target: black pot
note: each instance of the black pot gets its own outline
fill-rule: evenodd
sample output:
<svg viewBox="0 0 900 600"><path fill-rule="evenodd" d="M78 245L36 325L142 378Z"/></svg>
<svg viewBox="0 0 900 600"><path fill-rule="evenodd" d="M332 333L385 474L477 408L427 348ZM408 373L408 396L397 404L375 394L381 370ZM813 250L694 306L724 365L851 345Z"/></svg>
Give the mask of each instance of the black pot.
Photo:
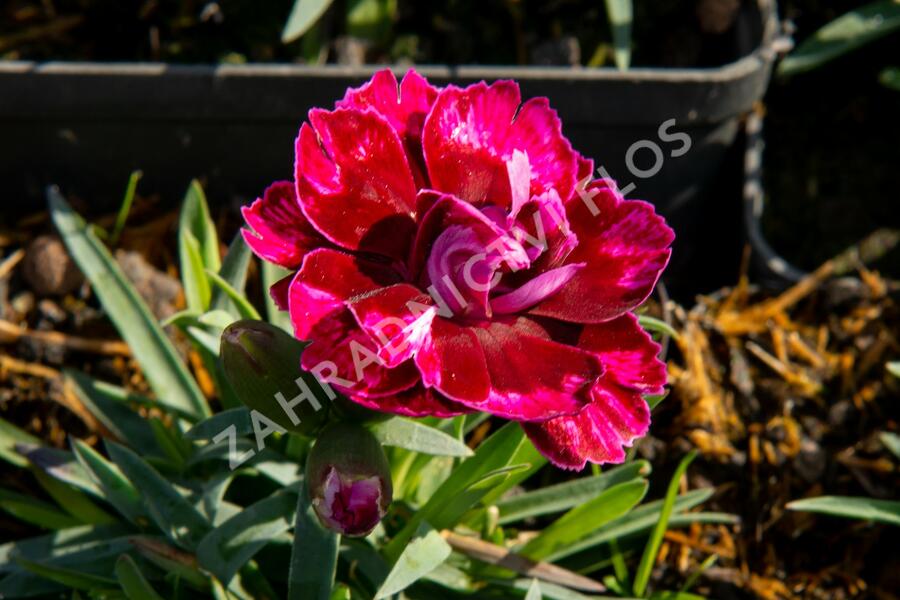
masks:
<svg viewBox="0 0 900 600"><path fill-rule="evenodd" d="M67 195L83 197L92 208L109 209L118 205L130 171L141 168L145 175L140 188L143 193L157 192L176 202L194 176L205 180L212 201L253 199L271 181L292 176L293 138L310 107L331 107L348 86L360 85L374 68L314 67L288 65L176 66L161 64L119 64L0 62L0 176L4 182L5 212L25 212L43 206L43 189L50 183L58 184ZM509 78L519 81L524 97L547 96L563 120L565 133L580 152L595 159L622 186L637 184L628 196L653 201L679 234L668 275L671 290L693 293L733 279L740 249L740 183L743 171L741 150L735 144L741 118L765 92L774 56L773 45L778 29L774 7L762 1L767 8L746 12L734 30L741 60L713 69L636 69L630 70L515 67L420 67L420 71L437 85ZM685 145L682 133L690 137L690 148L679 156Z"/></svg>

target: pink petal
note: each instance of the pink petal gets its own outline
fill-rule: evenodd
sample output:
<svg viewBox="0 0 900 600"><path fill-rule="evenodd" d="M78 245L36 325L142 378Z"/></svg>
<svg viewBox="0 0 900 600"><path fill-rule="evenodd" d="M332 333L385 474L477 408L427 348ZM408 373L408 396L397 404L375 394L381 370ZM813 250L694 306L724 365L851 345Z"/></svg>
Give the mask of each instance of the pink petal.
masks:
<svg viewBox="0 0 900 600"><path fill-rule="evenodd" d="M399 86L393 72L387 68L375 73L370 81L358 88L348 90L343 100L337 102L337 107L364 109L370 106L386 119L398 134L406 150L417 188L427 187L427 183L422 145L422 130L425 119L438 93L437 89L432 86L421 76L411 69L407 72Z"/></svg>
<svg viewBox="0 0 900 600"><path fill-rule="evenodd" d="M662 394L667 380L666 365L658 357L661 348L639 324L637 317L630 312L620 317L605 323L585 326L577 344L580 348L597 354L606 370L606 376L622 386L630 388L645 394Z"/></svg>
<svg viewBox="0 0 900 600"><path fill-rule="evenodd" d="M425 385L434 387L449 398L474 409L517 420L543 420L580 411L588 401L589 390L602 372L602 366L595 356L587 352L534 335L536 329L527 318L507 323L494 322L481 325L463 326L437 317L433 323L430 337L415 359Z"/></svg>
<svg viewBox="0 0 900 600"><path fill-rule="evenodd" d="M510 314L520 312L532 306L554 294L576 275L577 271L584 267L583 263L571 264L544 272L531 279L516 290L496 297L491 300L490 304L494 314Z"/></svg>
<svg viewBox="0 0 900 600"><path fill-rule="evenodd" d="M368 334L361 329L348 309L339 309L319 319L311 331L312 342L304 349L300 363L304 370L323 375L326 382L345 395L372 398L393 395L413 387L419 381L419 373L411 360L392 368L387 368L382 361L377 360L377 347ZM321 371L323 365L329 365L328 369Z"/></svg>
<svg viewBox="0 0 900 600"><path fill-rule="evenodd" d="M296 275L296 271L284 277L271 285L268 293L279 310L285 311L289 311L289 300L291 283Z"/></svg>
<svg viewBox="0 0 900 600"><path fill-rule="evenodd" d="M374 398L359 397L351 396L351 400L370 409L382 412L413 417L432 416L442 418L447 418L471 412L471 409L450 400L432 388L427 388L420 384L418 384L411 388L393 395Z"/></svg>
<svg viewBox="0 0 900 600"><path fill-rule="evenodd" d="M474 204L493 203L508 208L512 201L507 164L516 149L526 153L530 162L531 174L531 195L536 195L555 188L563 198L568 198L574 188L577 167L576 156L569 143L562 135L559 119L545 98L530 99L519 108L521 98L517 84L511 81L499 81L489 86L482 82L460 89L450 85L440 92L425 123L423 135L423 148L431 184L436 189L453 194Z"/></svg>
<svg viewBox="0 0 900 600"><path fill-rule="evenodd" d="M352 299L348 302L348 306L362 329L368 334L378 347L378 354L388 367L394 367L414 356L425 340L437 310L430 296L424 294L417 288L408 284L395 284Z"/></svg>
<svg viewBox="0 0 900 600"><path fill-rule="evenodd" d="M300 269L291 283L289 294L289 310L296 337L303 340L312 339L312 330L321 319L336 310L343 308L346 302L352 298L401 281L401 277L394 271L383 264L330 249L318 249L307 254Z"/></svg>
<svg viewBox="0 0 900 600"><path fill-rule="evenodd" d="M346 249L368 251L401 260L406 258L414 231L413 214L416 190L404 148L396 132L385 119L373 110L339 109L332 112L315 109L309 115L311 125L303 124L296 142L295 176L301 207L310 222L325 238Z"/></svg>
<svg viewBox="0 0 900 600"><path fill-rule="evenodd" d="M327 242L309 223L300 208L293 182L287 181L280 181L272 184L265 191L262 198L258 198L251 205L242 207L241 211L245 221L252 229L241 229L242 236L253 252L262 259L289 269L298 267L306 252L315 247L323 245Z"/></svg>
<svg viewBox="0 0 900 600"><path fill-rule="evenodd" d="M625 456L624 447L630 447L636 439L646 434L650 421L649 407L639 392L621 386L614 382L610 376L604 375L591 391L592 403L576 415L560 417L539 423L522 423L523 429L539 451L558 467L575 470L584 468L588 461L599 464L624 462Z"/></svg>
<svg viewBox="0 0 900 600"><path fill-rule="evenodd" d="M580 198L574 198L567 203L568 220L579 241L578 247L566 258L569 263L587 263L586 267L578 272L561 290L531 310L532 314L580 323L599 323L613 319L639 306L651 292L669 260L674 233L655 212L653 206L645 202L625 200L604 181L593 183L590 189L597 191L592 200L598 211L595 217Z"/></svg>

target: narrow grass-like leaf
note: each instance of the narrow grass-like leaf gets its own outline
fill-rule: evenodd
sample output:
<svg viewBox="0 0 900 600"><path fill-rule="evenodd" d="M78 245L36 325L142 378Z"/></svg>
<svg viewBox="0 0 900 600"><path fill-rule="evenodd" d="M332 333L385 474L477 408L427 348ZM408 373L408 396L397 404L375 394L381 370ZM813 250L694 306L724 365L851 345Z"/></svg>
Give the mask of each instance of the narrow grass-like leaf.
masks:
<svg viewBox="0 0 900 600"><path fill-rule="evenodd" d="M605 0L606 10L614 47L614 56L617 68L621 70L627 70L630 65L632 38L633 9L631 0Z"/></svg>
<svg viewBox="0 0 900 600"><path fill-rule="evenodd" d="M0 509L14 516L18 519L34 525L41 528L54 530L77 526L83 524L81 521L64 512L50 503L6 489L0 487Z"/></svg>
<svg viewBox="0 0 900 600"><path fill-rule="evenodd" d="M135 355L150 385L156 394L159 402L199 417L209 414L209 408L198 386L147 307L104 246L66 202L55 188L48 188L48 198L51 216L73 258L90 282L113 323L130 347L139 350Z"/></svg>
<svg viewBox="0 0 900 600"><path fill-rule="evenodd" d="M0 418L0 459L12 465L23 468L28 466L28 460L19 453L16 449L17 444L24 444L38 446L42 443L37 437L33 436L4 419Z"/></svg>
<svg viewBox="0 0 900 600"><path fill-rule="evenodd" d="M879 438L882 444L898 459L900 459L900 435L890 432L883 432L879 434Z"/></svg>
<svg viewBox="0 0 900 600"><path fill-rule="evenodd" d="M118 467L108 461L81 440L73 439L72 444L73 451L79 462L90 475L102 491L99 496L108 502L130 521L137 524L146 524L146 513L141 502L140 495L134 485L126 478Z"/></svg>
<svg viewBox="0 0 900 600"><path fill-rule="evenodd" d="M211 282L229 298L236 307L240 317L248 319L261 320L261 316L248 300L239 292L232 287L229 282L217 273L207 268L206 275Z"/></svg>
<svg viewBox="0 0 900 600"><path fill-rule="evenodd" d="M683 458L677 467L669 484L663 503L659 519L648 541L635 574L633 590L637 596L644 596L650 575L671 516L678 491L678 487L681 479L690 464L696 456L696 452L692 451Z"/></svg>
<svg viewBox="0 0 900 600"><path fill-rule="evenodd" d="M370 426L371 431L383 445L398 447L430 455L445 456L470 456L474 453L463 443L456 438L434 428L412 420L400 417L395 417L388 420L376 423Z"/></svg>
<svg viewBox="0 0 900 600"><path fill-rule="evenodd" d="M242 566L249 560L273 538L290 529L292 525L297 505L297 497L295 493L283 492L260 500L229 519L213 530L202 539L197 548L197 557L200 565L215 575L226 586Z"/></svg>
<svg viewBox="0 0 900 600"><path fill-rule="evenodd" d="M288 600L329 600L334 583L339 547L339 536L321 526L316 516L304 484L299 494L289 574L288 591Z"/></svg>
<svg viewBox="0 0 900 600"><path fill-rule="evenodd" d="M798 511L812 512L853 519L875 521L900 526L900 501L878 499L863 497L823 496L812 498L793 501L787 504L788 509Z"/></svg>
<svg viewBox="0 0 900 600"><path fill-rule="evenodd" d="M900 378L900 361L890 362L886 363L886 367L887 371L895 377Z"/></svg>
<svg viewBox="0 0 900 600"><path fill-rule="evenodd" d="M289 333L293 333L293 328L287 311L281 311L274 302L269 291L272 285L273 285L285 277L289 276L290 272L285 269L267 261L261 261L261 274L265 300L266 314L267 319L270 323L279 327Z"/></svg>
<svg viewBox="0 0 900 600"><path fill-rule="evenodd" d="M164 600L150 584L144 576L135 562L128 554L122 554L116 562L115 569L116 576L119 583L129 600Z"/></svg>
<svg viewBox="0 0 900 600"><path fill-rule="evenodd" d="M140 492L145 505L157 525L167 537L192 551L211 527L204 517L164 478L150 465L129 449L112 442L107 442L107 449L112 459L123 473Z"/></svg>
<svg viewBox="0 0 900 600"><path fill-rule="evenodd" d="M220 412L198 423L184 435L188 440L206 440L213 439L231 426L235 427L235 436L244 436L252 432L252 426L249 409L245 407L237 407Z"/></svg>
<svg viewBox="0 0 900 600"><path fill-rule="evenodd" d="M206 273L201 252L200 243L191 231L182 229L178 233L181 278L188 310L198 312L204 311L208 308L211 301L212 289Z"/></svg>
<svg viewBox="0 0 900 600"><path fill-rule="evenodd" d="M536 560L545 559L555 553L559 548L563 548L585 537L607 523L631 510L646 494L648 484L644 479L619 484L610 488L594 498L569 511L524 545L518 553Z"/></svg>
<svg viewBox="0 0 900 600"><path fill-rule="evenodd" d="M188 583L193 587L203 590L208 589L210 585L210 577L197 569L196 558L192 555L184 552L165 543L162 538L147 536L135 536L129 539L140 555L175 578L180 579Z"/></svg>
<svg viewBox="0 0 900 600"><path fill-rule="evenodd" d="M198 180L193 180L189 186L184 198L179 220L179 229L190 231L198 243L203 267L218 272L221 267L218 238L215 226L210 216L208 205L205 194Z"/></svg>
<svg viewBox="0 0 900 600"><path fill-rule="evenodd" d="M93 416L99 420L117 439L127 441L130 446L145 455L159 455L160 449L156 442L152 428L146 420L128 406L128 402L132 400L129 393L119 387L96 380L74 369L63 369L64 382L69 385L79 399Z"/></svg>
<svg viewBox="0 0 900 600"><path fill-rule="evenodd" d="M466 459L454 470L450 476L436 491L429 500L391 541L384 549L385 556L392 562L398 558L406 544L412 537L422 521L428 521L437 526L432 519L442 514L445 508L461 493L488 473L509 466L523 444L530 444L519 426L515 423L508 423L482 443L471 458Z"/></svg>
<svg viewBox="0 0 900 600"><path fill-rule="evenodd" d="M219 269L218 274L230 287L243 296L245 288L251 252L240 233L238 233L231 242ZM217 287L213 290L210 305L210 310L225 310L237 316L237 309L222 289Z"/></svg>
<svg viewBox="0 0 900 600"><path fill-rule="evenodd" d="M526 593L524 600L542 600L543 597L541 592L541 588L539 583L537 579L532 579L531 583Z"/></svg>
<svg viewBox="0 0 900 600"><path fill-rule="evenodd" d="M20 558L18 562L25 569L40 576L61 584L69 588L87 591L115 587L116 581L112 579L95 575L78 570L44 564Z"/></svg>
<svg viewBox="0 0 900 600"><path fill-rule="evenodd" d="M116 519L101 509L84 495L73 487L62 482L41 470L35 469L35 475L38 481L45 490L62 509L83 524L91 524L96 525L113 523Z"/></svg>
<svg viewBox="0 0 900 600"><path fill-rule="evenodd" d="M453 550L442 536L426 522L422 522L414 535L394 565L386 579L375 595L375 599L386 598L407 588L425 575L439 566L450 556Z"/></svg>
<svg viewBox="0 0 900 600"><path fill-rule="evenodd" d="M18 557L56 563L76 563L81 557L103 555L122 551L130 547L126 537L132 530L120 522L112 525L82 526L64 529L41 535L0 545L0 575L21 569L13 560Z"/></svg>
<svg viewBox="0 0 900 600"><path fill-rule="evenodd" d="M311 28L331 4L333 0L294 0L293 6L281 35L282 42L287 43L291 42L299 38Z"/></svg>
<svg viewBox="0 0 900 600"><path fill-rule="evenodd" d="M900 27L900 4L895 0L881 0L850 11L833 20L814 33L811 37L800 44L779 64L778 74L783 76L796 74L816 68L859 47L886 35Z"/></svg>
<svg viewBox="0 0 900 600"><path fill-rule="evenodd" d="M675 339L679 339L679 333L670 325L664 321L647 315L642 315L638 317L639 325L646 330L656 333L667 335Z"/></svg>
<svg viewBox="0 0 900 600"><path fill-rule="evenodd" d="M136 189L138 182L143 174L139 169L131 173L126 189L123 201L118 212L114 227L109 239L109 244L114 247L117 243L126 223L136 193Z"/></svg>
<svg viewBox="0 0 900 600"><path fill-rule="evenodd" d="M500 511L499 524L505 524L527 518L564 511L590 500L612 486L649 474L650 464L642 460L616 467L598 476L582 478L538 489L498 501L497 506Z"/></svg>

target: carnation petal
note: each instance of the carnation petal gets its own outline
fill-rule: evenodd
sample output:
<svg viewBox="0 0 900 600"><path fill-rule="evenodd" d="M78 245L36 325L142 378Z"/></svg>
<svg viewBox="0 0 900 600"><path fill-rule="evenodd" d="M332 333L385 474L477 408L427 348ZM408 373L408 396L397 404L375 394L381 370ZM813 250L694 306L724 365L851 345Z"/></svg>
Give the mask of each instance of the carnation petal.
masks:
<svg viewBox="0 0 900 600"><path fill-rule="evenodd" d="M442 418L448 418L472 412L472 410L447 398L433 388L427 388L420 383L411 388L393 395L371 398L360 396L350 396L351 400L363 406L377 411L412 417L432 416Z"/></svg>
<svg viewBox="0 0 900 600"><path fill-rule="evenodd" d="M343 100L337 103L338 107L364 109L370 107L375 110L386 119L398 134L406 150L410 166L418 188L426 187L427 183L422 145L422 130L425 119L439 91L412 69L407 72L399 86L393 72L389 69L384 69L375 73L370 81L360 87L348 90Z"/></svg>
<svg viewBox="0 0 900 600"><path fill-rule="evenodd" d="M373 110L341 109L333 111L311 110L309 119L312 125L303 124L296 142L295 176L301 208L311 224L327 239L343 248L376 253L399 260L406 258L414 231L415 185L405 152L397 133L385 119Z"/></svg>
<svg viewBox="0 0 900 600"><path fill-rule="evenodd" d="M300 269L291 282L288 299L288 306L296 337L303 340L311 339L311 331L318 321L333 311L344 307L345 303L352 298L401 281L400 275L383 264L330 249L317 249L307 254Z"/></svg>
<svg viewBox="0 0 900 600"><path fill-rule="evenodd" d="M613 319L639 306L651 292L669 260L674 233L649 203L624 199L604 181L597 181L588 190L595 195L590 200L597 209L597 214L593 215L587 203L576 197L567 204L568 220L580 243L566 260L570 263L586 263L586 267L578 272L561 290L531 310L531 314L550 317L577 323L599 323Z"/></svg>
<svg viewBox="0 0 900 600"><path fill-rule="evenodd" d="M265 191L262 197L254 201L251 205L242 207L241 211L245 221L251 229L242 229L241 233L245 241L254 253L262 259L289 269L299 267L304 255L311 249L326 243L325 239L309 223L300 208L293 182L287 181L280 181L272 184Z"/></svg>
<svg viewBox="0 0 900 600"><path fill-rule="evenodd" d="M578 341L578 347L597 354L606 370L606 376L623 386L648 394L659 394L663 393L667 378L666 364L658 358L660 347L640 325L636 316L631 313L627 313L616 319L600 324L585 326Z"/></svg>
<svg viewBox="0 0 900 600"><path fill-rule="evenodd" d="M489 85L481 82L462 89L450 85L440 92L425 123L423 135L423 149L431 183L434 188L451 193L473 204L493 203L508 208L512 200L507 162L513 158L514 151L519 150L527 154L531 172L531 196L555 189L566 199L574 189L577 166L576 155L561 131L560 121L544 97L531 99L520 106L521 98L518 85L511 81L499 81Z"/></svg>
<svg viewBox="0 0 900 600"><path fill-rule="evenodd" d="M523 423L522 427L537 449L559 468L578 470L583 468L588 461L599 464L624 462L625 456L624 447L630 447L636 439L646 434L650 421L649 407L639 392L620 386L608 375L604 375L591 391L592 403L576 415L559 417L538 423Z"/></svg>

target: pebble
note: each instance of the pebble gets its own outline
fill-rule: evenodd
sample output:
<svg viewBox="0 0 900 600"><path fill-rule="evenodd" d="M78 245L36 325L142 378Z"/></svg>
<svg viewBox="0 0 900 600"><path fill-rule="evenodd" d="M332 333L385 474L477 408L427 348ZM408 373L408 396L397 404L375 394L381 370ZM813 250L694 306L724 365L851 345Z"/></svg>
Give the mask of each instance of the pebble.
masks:
<svg viewBox="0 0 900 600"><path fill-rule="evenodd" d="M69 255L64 245L59 237L51 235L41 235L34 239L29 245L22 263L22 273L29 287L39 296L62 296L76 290L84 280L83 275Z"/></svg>

